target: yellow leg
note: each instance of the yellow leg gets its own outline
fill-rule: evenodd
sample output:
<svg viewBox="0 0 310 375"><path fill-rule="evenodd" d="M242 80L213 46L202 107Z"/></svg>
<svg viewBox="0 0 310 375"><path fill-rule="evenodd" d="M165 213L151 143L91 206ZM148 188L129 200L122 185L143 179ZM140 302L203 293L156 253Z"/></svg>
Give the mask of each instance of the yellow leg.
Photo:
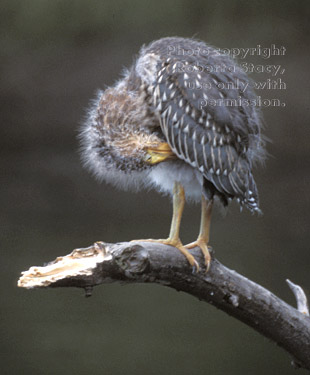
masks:
<svg viewBox="0 0 310 375"><path fill-rule="evenodd" d="M189 249L193 248L197 246L200 247L205 259L206 271L207 272L210 266L211 257L209 252L208 247L210 232L210 227L212 211L212 202L207 202L204 196L202 196L201 213L200 231L198 237L196 241L185 246L185 247Z"/></svg>
<svg viewBox="0 0 310 375"><path fill-rule="evenodd" d="M153 242L157 242L176 247L186 258L190 264L195 270L199 271L199 266L197 262L194 258L189 252L187 248L183 245L179 237L180 225L185 203L185 194L183 186L179 182L175 182L173 190L173 215L168 239L152 240L154 239L140 240L137 241Z"/></svg>
<svg viewBox="0 0 310 375"><path fill-rule="evenodd" d="M168 238L172 241L179 241L179 234L181 221L184 208L185 204L185 194L183 186L178 182L175 182L173 190L173 213L171 225L170 229L170 233Z"/></svg>

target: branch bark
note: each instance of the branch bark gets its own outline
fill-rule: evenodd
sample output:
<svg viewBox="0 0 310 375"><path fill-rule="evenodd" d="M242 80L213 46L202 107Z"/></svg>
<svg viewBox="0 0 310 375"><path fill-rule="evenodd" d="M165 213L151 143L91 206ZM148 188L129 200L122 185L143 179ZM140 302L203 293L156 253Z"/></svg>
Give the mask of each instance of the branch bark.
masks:
<svg viewBox="0 0 310 375"><path fill-rule="evenodd" d="M17 286L28 288L41 287L79 287L84 288L87 296L91 296L92 288L96 285L118 281L125 283L158 283L190 294L213 305L250 326L263 335L276 343L292 355L294 366L310 370L310 320L306 310L302 313L286 303L266 289L223 265L212 256L211 266L209 272L192 273L187 262L177 249L162 244L145 242L110 244L98 242L87 248L74 250L71 254L59 258L43 267L32 267L27 271L23 272ZM191 251L203 270L203 258L198 248Z"/></svg>

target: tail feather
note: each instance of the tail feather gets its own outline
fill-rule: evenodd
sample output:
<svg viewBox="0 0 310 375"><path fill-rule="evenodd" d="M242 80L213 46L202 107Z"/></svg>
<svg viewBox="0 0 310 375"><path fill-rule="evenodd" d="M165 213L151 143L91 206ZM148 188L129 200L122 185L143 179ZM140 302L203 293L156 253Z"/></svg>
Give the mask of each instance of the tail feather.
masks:
<svg viewBox="0 0 310 375"><path fill-rule="evenodd" d="M255 212L262 213L259 207L259 198L257 189L255 181L252 174L250 172L249 177L249 186L245 196L243 200L244 205L252 212L254 213Z"/></svg>

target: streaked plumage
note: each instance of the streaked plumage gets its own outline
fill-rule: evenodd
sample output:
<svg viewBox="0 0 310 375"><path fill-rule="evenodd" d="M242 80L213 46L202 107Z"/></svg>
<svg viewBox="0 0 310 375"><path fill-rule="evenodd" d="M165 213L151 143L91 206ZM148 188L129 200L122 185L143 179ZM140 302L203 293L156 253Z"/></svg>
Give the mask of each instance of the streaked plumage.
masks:
<svg viewBox="0 0 310 375"><path fill-rule="evenodd" d="M179 182L184 188L187 196L197 200L202 193L207 200L212 201L215 195L226 205L228 200L236 198L240 204L245 206L252 211L259 211L258 193L252 173L252 164L264 154L261 133L261 125L257 108L247 104L256 97L249 84L244 91L230 88L229 83L237 80L245 84L249 83L248 77L228 56L219 54L217 50L201 42L190 39L176 38L164 38L142 48L136 61L116 85L99 94L93 105L88 118L81 133L84 162L98 177L123 188L150 185L164 192L172 193L173 182ZM201 105L211 99L226 104L220 105ZM225 66L226 70L208 72L212 66ZM225 99L234 100L241 105L227 105ZM188 52L201 50L205 54L191 54Z"/></svg>

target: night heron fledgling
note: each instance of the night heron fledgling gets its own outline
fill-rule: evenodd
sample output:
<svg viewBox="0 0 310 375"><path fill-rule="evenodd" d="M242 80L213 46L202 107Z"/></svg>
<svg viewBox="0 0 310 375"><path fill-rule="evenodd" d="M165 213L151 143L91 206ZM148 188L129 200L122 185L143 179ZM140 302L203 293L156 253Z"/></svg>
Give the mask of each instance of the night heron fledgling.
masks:
<svg viewBox="0 0 310 375"><path fill-rule="evenodd" d="M199 246L204 254L207 270L211 261L208 246L212 204L216 196L225 205L232 199L236 198L240 205L246 207L252 212L259 211L258 194L252 171L253 162L263 156L263 144L261 136L261 126L255 102L256 97L243 70L228 56L202 42L180 38L163 38L142 48L138 57L133 65L115 85L99 93L81 133L84 162L96 176L119 187L126 188L130 187L153 186L159 191L173 194L173 215L169 238L165 240L156 240L176 247L185 255L190 264L198 269L198 264L187 249ZM202 209L200 231L197 241L185 246L181 242L179 236L180 223L185 201L185 194L193 200L202 199Z"/></svg>

